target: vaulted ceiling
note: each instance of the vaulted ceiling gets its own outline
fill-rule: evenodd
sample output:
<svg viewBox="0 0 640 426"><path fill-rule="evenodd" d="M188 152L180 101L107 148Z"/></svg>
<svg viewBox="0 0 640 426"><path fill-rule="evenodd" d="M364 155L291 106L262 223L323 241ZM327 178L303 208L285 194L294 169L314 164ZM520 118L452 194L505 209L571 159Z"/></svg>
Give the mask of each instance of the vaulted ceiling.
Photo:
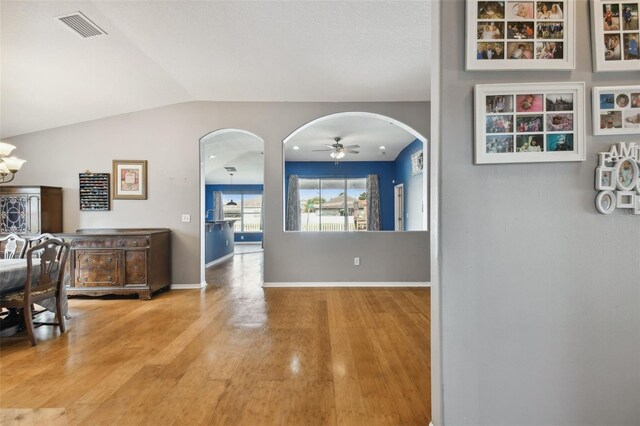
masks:
<svg viewBox="0 0 640 426"><path fill-rule="evenodd" d="M430 1L77 1L19 1L3 0L0 4L1 19L0 46L0 137L7 137L170 104L192 101L320 101L335 102L358 101L424 101L429 99ZM83 39L56 18L80 10L108 34Z"/></svg>

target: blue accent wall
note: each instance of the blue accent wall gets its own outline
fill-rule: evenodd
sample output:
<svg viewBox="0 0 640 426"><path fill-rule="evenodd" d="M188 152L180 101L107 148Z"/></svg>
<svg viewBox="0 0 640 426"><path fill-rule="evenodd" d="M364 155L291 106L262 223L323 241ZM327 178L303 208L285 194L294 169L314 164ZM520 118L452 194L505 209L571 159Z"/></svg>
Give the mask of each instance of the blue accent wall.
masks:
<svg viewBox="0 0 640 426"><path fill-rule="evenodd" d="M423 141L416 139L399 153L395 160L396 174L395 176L396 184L404 184L404 218L405 230L423 230L423 223L422 219L423 215L423 180L425 175L425 171L420 175L412 176L411 155L423 149Z"/></svg>
<svg viewBox="0 0 640 426"><path fill-rule="evenodd" d="M381 201L381 230L394 230L393 181L396 175L396 166L394 161L346 162L342 161L337 164L334 162L285 162L285 195L288 188L289 175L297 175L301 178L323 178L336 177L359 178L366 178L368 174L377 174L379 179Z"/></svg>
<svg viewBox="0 0 640 426"><path fill-rule="evenodd" d="M249 185L211 184L207 184L205 187L205 213L208 210L213 208L213 191L221 191L225 193L240 193L255 194L264 192L264 185L261 184ZM235 234L234 241L239 242L258 242L262 241L263 232L239 232ZM208 218L211 219L211 214Z"/></svg>
<svg viewBox="0 0 640 426"><path fill-rule="evenodd" d="M220 224L205 224L205 263L209 263L234 252L234 233L232 227L227 223Z"/></svg>

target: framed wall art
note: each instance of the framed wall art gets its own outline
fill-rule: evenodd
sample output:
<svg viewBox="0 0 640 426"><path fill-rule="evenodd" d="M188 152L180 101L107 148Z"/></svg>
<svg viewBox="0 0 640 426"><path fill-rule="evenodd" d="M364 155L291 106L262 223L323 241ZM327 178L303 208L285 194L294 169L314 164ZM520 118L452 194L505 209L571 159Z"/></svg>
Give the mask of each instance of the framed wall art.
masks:
<svg viewBox="0 0 640 426"><path fill-rule="evenodd" d="M147 199L147 160L113 160L113 199L136 199L140 200Z"/></svg>
<svg viewBox="0 0 640 426"><path fill-rule="evenodd" d="M110 210L110 175L107 173L92 173L88 172L79 174L79 199L81 211L106 211Z"/></svg>
<svg viewBox="0 0 640 426"><path fill-rule="evenodd" d="M584 132L585 119L584 82L555 83L484 84L475 86L475 164L580 161L585 161L586 155Z"/></svg>
<svg viewBox="0 0 640 426"><path fill-rule="evenodd" d="M413 176L420 174L423 172L423 164L424 166L423 157L423 150L421 150L411 155L411 159L412 173Z"/></svg>
<svg viewBox="0 0 640 426"><path fill-rule="evenodd" d="M640 134L640 85L636 86L626 86L594 87L592 99L593 107L593 115L594 135L601 135Z"/></svg>
<svg viewBox="0 0 640 426"><path fill-rule="evenodd" d="M575 68L575 23L574 0L542 1L513 1L509 0L499 1L489 1L467 0L466 70L569 70Z"/></svg>
<svg viewBox="0 0 640 426"><path fill-rule="evenodd" d="M594 71L640 71L640 60L638 43L640 42L639 16L640 0L614 0L591 0L593 61Z"/></svg>
<svg viewBox="0 0 640 426"><path fill-rule="evenodd" d="M627 209L636 215L640 215L640 144L633 142L620 142L611 146L609 152L599 152L598 157L598 163L595 176L595 188L598 192L595 202L597 210L603 214L611 214L617 209Z"/></svg>

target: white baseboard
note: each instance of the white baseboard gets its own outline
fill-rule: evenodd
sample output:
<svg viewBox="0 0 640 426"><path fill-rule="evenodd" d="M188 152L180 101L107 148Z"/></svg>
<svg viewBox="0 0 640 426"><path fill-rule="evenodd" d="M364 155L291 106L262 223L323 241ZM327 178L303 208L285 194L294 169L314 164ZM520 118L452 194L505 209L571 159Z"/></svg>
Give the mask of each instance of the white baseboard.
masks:
<svg viewBox="0 0 640 426"><path fill-rule="evenodd" d="M234 253L232 252L224 256L206 264L205 263L205 268L207 268L224 262L230 259L234 256Z"/></svg>
<svg viewBox="0 0 640 426"><path fill-rule="evenodd" d="M262 287L271 288L293 288L300 287L298 288L317 287L378 287L376 288L385 287L394 287L398 288L405 287L429 287L431 286L430 282L264 282Z"/></svg>
<svg viewBox="0 0 640 426"><path fill-rule="evenodd" d="M198 284L172 284L169 289L176 290L199 289L201 289L207 287L207 283L203 281L202 283Z"/></svg>
<svg viewBox="0 0 640 426"><path fill-rule="evenodd" d="M261 245L262 243L262 241L236 241L235 240L234 245Z"/></svg>

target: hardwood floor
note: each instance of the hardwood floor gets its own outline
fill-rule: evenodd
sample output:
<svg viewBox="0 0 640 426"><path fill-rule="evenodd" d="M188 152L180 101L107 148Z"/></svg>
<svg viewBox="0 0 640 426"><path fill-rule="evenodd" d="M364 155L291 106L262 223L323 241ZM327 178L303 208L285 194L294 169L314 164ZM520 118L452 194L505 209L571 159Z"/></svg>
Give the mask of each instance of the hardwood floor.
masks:
<svg viewBox="0 0 640 426"><path fill-rule="evenodd" d="M2 340L0 350L0 403L2 424L45 424L31 421L48 416L56 420L46 424L130 425L210 424L220 425L428 425L430 419L429 350L429 289L261 289L261 252L235 256L233 260L207 271L207 290L166 291L147 301L132 299L71 299L67 332L62 335L53 327L37 328L38 346L31 347L28 339Z"/></svg>

